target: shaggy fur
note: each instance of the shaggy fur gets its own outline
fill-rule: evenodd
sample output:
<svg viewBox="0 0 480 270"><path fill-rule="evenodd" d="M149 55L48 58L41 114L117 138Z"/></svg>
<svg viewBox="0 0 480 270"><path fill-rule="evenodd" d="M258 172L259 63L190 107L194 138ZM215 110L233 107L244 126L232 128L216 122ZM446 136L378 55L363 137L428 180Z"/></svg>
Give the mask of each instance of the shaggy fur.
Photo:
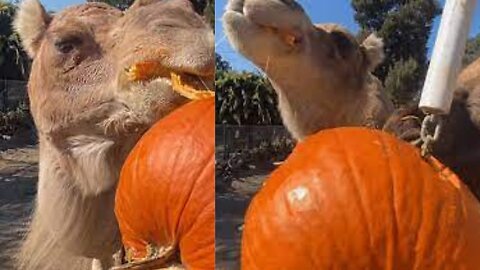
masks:
<svg viewBox="0 0 480 270"><path fill-rule="evenodd" d="M381 83L370 73L383 59L383 42L373 34L360 44L349 32L335 24L314 25L298 3L294 1L260 0L230 0L223 19L226 34L233 47L263 70L271 81L279 97L279 108L284 124L296 139L300 139L324 129L341 126L364 126L381 127L394 108L384 92Z"/></svg>
<svg viewBox="0 0 480 270"><path fill-rule="evenodd" d="M446 117L443 130L439 141L434 147L433 154L460 176L460 177L470 188L476 197L480 199L480 123L480 58L463 70L460 75L450 114ZM389 119L385 125L384 130L393 134L400 138L410 142L414 142L420 139L421 122L424 116L415 103L411 106L398 109Z"/></svg>
<svg viewBox="0 0 480 270"><path fill-rule="evenodd" d="M37 0L24 0L14 23L26 49L33 60L28 92L31 111L38 131L40 147L40 158L38 192L34 214L27 237L18 258L18 268L27 270L86 269L92 267L92 258L99 259L93 264L97 269L108 268L112 263L112 254L120 248L119 233L113 210L115 190L121 166L126 156L144 131L159 119L185 102L184 98L172 91L170 79L166 77L153 78L147 81L134 82L128 81L125 69L140 61L157 61L167 70L181 74L188 73L211 85L214 69L214 49L213 34L207 23L194 11L190 2L186 0L138 0L133 7L124 12L102 3L92 3L71 7L50 17Z"/></svg>

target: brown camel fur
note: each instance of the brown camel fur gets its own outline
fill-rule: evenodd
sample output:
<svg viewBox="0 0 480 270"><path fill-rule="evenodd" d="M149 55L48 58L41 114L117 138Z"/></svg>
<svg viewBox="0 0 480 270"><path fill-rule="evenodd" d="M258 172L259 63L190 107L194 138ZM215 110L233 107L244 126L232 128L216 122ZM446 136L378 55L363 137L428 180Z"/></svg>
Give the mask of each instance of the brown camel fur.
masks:
<svg viewBox="0 0 480 270"><path fill-rule="evenodd" d="M353 36L344 29L336 25L330 24L314 25L299 4L291 0L230 0L223 19L226 34L233 47L264 71L272 83L279 97L279 108L284 124L296 139L301 139L322 129L343 126L361 126L382 127L384 122L393 110L393 105L384 92L381 83L371 73L383 59L383 42L372 34L362 44L358 43Z"/></svg>
<svg viewBox="0 0 480 270"><path fill-rule="evenodd" d="M132 82L124 71L140 61L154 61L162 66L168 75L170 71L211 86L214 70L214 39L212 30L200 15L195 13L190 2L186 0L137 0L132 7L124 12L103 3L89 3L68 8L54 15L49 15L37 0L25 0L21 5L14 25L22 39L25 49L33 59L28 89L31 111L38 131L40 154L38 191L32 224L18 259L18 268L27 270L84 269L92 267L92 258L99 259L93 264L100 268L110 267L112 254L120 248L119 234L113 210L115 190L120 168L126 156L143 132L159 119L185 102L184 98L172 91L170 76L156 75L144 80Z"/></svg>
<svg viewBox="0 0 480 270"><path fill-rule="evenodd" d="M462 180L468 185L476 196L480 199L480 59L478 59L462 71L459 77L452 107L450 114L446 117L444 127L439 141L435 145L433 149L433 154L459 175ZM424 116L415 103L414 105L399 109L392 115L384 126L384 130L396 135L404 140L412 142L416 141L420 138L421 122Z"/></svg>

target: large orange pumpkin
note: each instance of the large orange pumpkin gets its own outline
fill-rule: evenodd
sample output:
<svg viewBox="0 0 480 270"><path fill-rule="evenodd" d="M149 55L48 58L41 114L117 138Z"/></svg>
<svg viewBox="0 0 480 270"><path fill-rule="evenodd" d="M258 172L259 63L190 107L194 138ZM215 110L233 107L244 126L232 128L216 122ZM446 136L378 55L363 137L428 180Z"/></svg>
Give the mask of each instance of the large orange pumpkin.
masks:
<svg viewBox="0 0 480 270"><path fill-rule="evenodd" d="M378 131L359 128L341 128L318 133L299 145L282 166L273 173L259 193L254 198L247 212L242 243L242 270L321 269L460 269L471 270L480 269L480 204L454 174L431 157L428 162L422 159L415 148L387 134Z"/></svg>
<svg viewBox="0 0 480 270"><path fill-rule="evenodd" d="M172 248L179 250L182 264L189 270L214 270L214 98L191 102L175 111L154 125L141 139L129 155L122 169L115 202L115 211L119 224L123 243L126 248L128 256L133 260L140 260L151 255L153 247L160 252L165 249Z"/></svg>

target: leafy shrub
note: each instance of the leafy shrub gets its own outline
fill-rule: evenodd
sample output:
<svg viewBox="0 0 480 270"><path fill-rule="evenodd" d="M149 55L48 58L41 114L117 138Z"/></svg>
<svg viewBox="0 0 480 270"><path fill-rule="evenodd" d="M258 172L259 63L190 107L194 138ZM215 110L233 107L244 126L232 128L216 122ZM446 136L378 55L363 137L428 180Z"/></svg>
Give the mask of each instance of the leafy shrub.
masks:
<svg viewBox="0 0 480 270"><path fill-rule="evenodd" d="M33 129L33 121L28 107L25 103L21 103L18 107L12 110L5 112L0 112L0 135L4 135L11 136L15 134L18 131L22 129Z"/></svg>
<svg viewBox="0 0 480 270"><path fill-rule="evenodd" d="M268 79L254 73L244 72L239 73L231 71L221 72L221 76L217 76L216 81L216 120L218 124L241 125L276 125L281 124L281 120L279 112L277 108L277 97Z"/></svg>

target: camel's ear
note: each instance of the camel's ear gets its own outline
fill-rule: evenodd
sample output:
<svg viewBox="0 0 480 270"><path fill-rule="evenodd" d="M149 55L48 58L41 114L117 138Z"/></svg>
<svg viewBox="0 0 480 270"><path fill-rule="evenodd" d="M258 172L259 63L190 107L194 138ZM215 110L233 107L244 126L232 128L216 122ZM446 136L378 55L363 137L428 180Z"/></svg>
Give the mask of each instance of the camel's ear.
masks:
<svg viewBox="0 0 480 270"><path fill-rule="evenodd" d="M382 63L385 57L384 50L384 44L382 39L378 37L374 34L370 34L363 42L361 45L361 47L365 55L366 62L366 66L369 71L373 71L380 63Z"/></svg>
<svg viewBox="0 0 480 270"><path fill-rule="evenodd" d="M52 18L45 10L38 0L24 0L20 5L19 10L17 11L15 19L13 24L14 28L20 36L24 49L28 53L30 57L34 58L38 51L42 39Z"/></svg>

